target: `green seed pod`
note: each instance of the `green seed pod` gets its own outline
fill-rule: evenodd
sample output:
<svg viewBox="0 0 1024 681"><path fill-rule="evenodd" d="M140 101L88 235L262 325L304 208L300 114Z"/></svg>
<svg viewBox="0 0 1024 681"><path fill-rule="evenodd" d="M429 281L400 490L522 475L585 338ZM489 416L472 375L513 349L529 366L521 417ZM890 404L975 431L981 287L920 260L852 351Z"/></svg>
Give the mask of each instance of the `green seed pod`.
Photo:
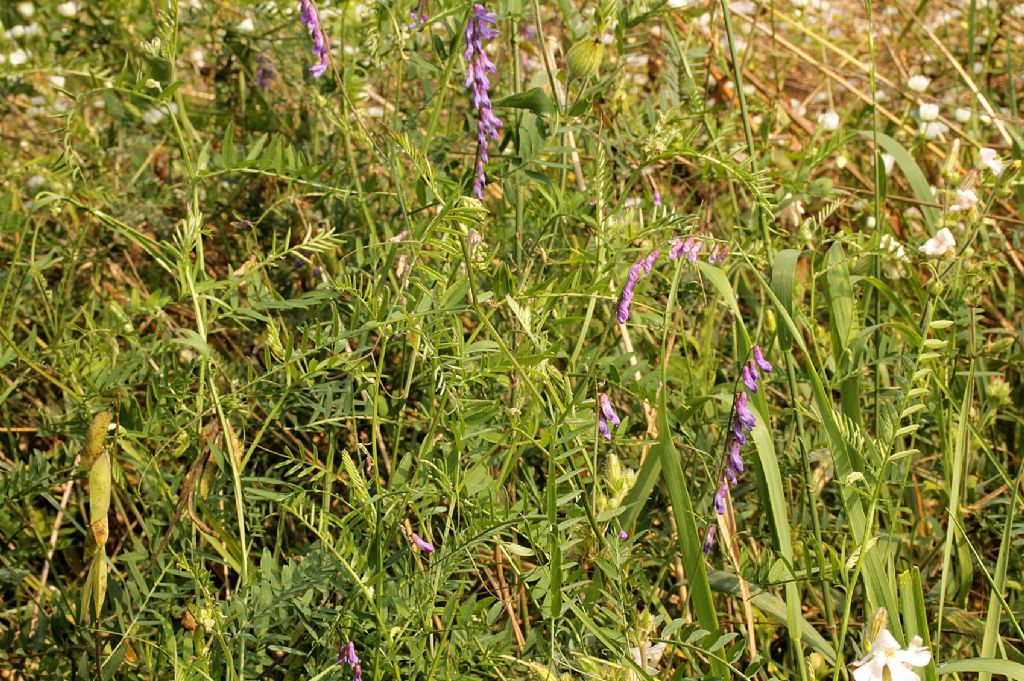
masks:
<svg viewBox="0 0 1024 681"><path fill-rule="evenodd" d="M111 490L111 463L107 451L102 451L90 470L89 475L89 494L90 522L93 536L98 546L104 546L108 536L108 528L107 515L109 511Z"/></svg>
<svg viewBox="0 0 1024 681"><path fill-rule="evenodd" d="M100 453L107 431L112 419L112 413L108 409L95 415L88 429L85 446L82 453L80 464L82 470L90 470Z"/></svg>
<svg viewBox="0 0 1024 681"><path fill-rule="evenodd" d="M573 45L567 52L566 59L571 75L578 79L585 80L596 74L603 58L604 46L599 40L585 39Z"/></svg>

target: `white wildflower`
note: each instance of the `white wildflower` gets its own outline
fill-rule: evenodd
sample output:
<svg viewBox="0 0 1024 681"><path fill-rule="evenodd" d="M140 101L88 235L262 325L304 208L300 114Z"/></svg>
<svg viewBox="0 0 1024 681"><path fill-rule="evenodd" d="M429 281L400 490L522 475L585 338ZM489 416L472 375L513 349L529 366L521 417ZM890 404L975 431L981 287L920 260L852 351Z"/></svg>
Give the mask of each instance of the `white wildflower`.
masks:
<svg viewBox="0 0 1024 681"><path fill-rule="evenodd" d="M155 125L161 122L165 118L166 114L162 109L154 108L146 111L143 115L143 120L150 125Z"/></svg>
<svg viewBox="0 0 1024 681"><path fill-rule="evenodd" d="M949 131L948 125L940 121L928 121L922 123L920 126L920 131L925 138L929 140L935 140Z"/></svg>
<svg viewBox="0 0 1024 681"><path fill-rule="evenodd" d="M921 75L915 75L907 80L907 87L915 92L922 93L927 89L931 82L931 81L928 77Z"/></svg>
<svg viewBox="0 0 1024 681"><path fill-rule="evenodd" d="M919 114L920 120L926 122L935 121L938 117L939 113L939 109L938 105L929 103L922 103L919 108Z"/></svg>
<svg viewBox="0 0 1024 681"><path fill-rule="evenodd" d="M202 68L205 64L205 57L204 52L200 49L195 49L190 52L189 57L190 61L196 66Z"/></svg>
<svg viewBox="0 0 1024 681"><path fill-rule="evenodd" d="M666 643L652 644L648 642L641 647L630 647L629 652L631 657L636 664L644 669L647 674L657 674L658 670L657 665L663 655L666 648Z"/></svg>
<svg viewBox="0 0 1024 681"><path fill-rule="evenodd" d="M998 157L997 153L994 149L983 147L979 150L979 165L986 167L995 175L1001 175L1003 168L1003 163Z"/></svg>
<svg viewBox="0 0 1024 681"><path fill-rule="evenodd" d="M46 178L40 175L35 175L28 179L26 183L28 188L33 191L40 189L46 184Z"/></svg>
<svg viewBox="0 0 1024 681"><path fill-rule="evenodd" d="M887 153L881 154L881 158L883 165L885 175L888 176L892 173L894 166L895 159L892 155Z"/></svg>
<svg viewBox="0 0 1024 681"><path fill-rule="evenodd" d="M28 60L28 53L19 48L9 54L7 59L11 66L19 66L25 64Z"/></svg>
<svg viewBox="0 0 1024 681"><path fill-rule="evenodd" d="M931 658L930 650L924 647L922 639L918 636L912 639L908 648L903 649L888 630L883 628L874 641L867 655L854 663L857 667L853 672L854 681L882 681L886 679L893 681L920 681L918 674L911 669L914 667L921 667L927 665ZM887 669L889 674L884 674Z"/></svg>
<svg viewBox="0 0 1024 681"><path fill-rule="evenodd" d="M239 32L246 33L250 33L254 31L255 27L252 17L247 17L237 24L236 28Z"/></svg>
<svg viewBox="0 0 1024 681"><path fill-rule="evenodd" d="M48 82L55 88L61 89L65 87L65 77L60 75L52 75L48 77Z"/></svg>
<svg viewBox="0 0 1024 681"><path fill-rule="evenodd" d="M818 116L818 123L821 128L826 131L834 131L839 128L840 120L839 115L833 111L829 111Z"/></svg>
<svg viewBox="0 0 1024 681"><path fill-rule="evenodd" d="M956 249L956 241L949 229L944 227L937 232L935 236L926 241L919 249L920 252L928 256L937 258L942 257Z"/></svg>
<svg viewBox="0 0 1024 681"><path fill-rule="evenodd" d="M955 110L954 115L955 119L960 123L965 123L969 122L972 116L971 109L960 107Z"/></svg>
<svg viewBox="0 0 1024 681"><path fill-rule="evenodd" d="M25 19L30 19L34 14L35 9L33 4L30 2L19 2L16 7L17 12Z"/></svg>
<svg viewBox="0 0 1024 681"><path fill-rule="evenodd" d="M964 212L972 210L978 202L978 197L974 189L957 189L955 195L955 204L950 207L951 212Z"/></svg>
<svg viewBox="0 0 1024 681"><path fill-rule="evenodd" d="M69 18L76 16L78 10L76 2L69 1L57 5L57 11L62 17Z"/></svg>
<svg viewBox="0 0 1024 681"><path fill-rule="evenodd" d="M802 221L802 216L806 213L801 200L796 200L788 201L788 200L792 198L792 194L787 194L783 200L788 202L782 209L779 216L781 222L786 226L793 228L798 228Z"/></svg>

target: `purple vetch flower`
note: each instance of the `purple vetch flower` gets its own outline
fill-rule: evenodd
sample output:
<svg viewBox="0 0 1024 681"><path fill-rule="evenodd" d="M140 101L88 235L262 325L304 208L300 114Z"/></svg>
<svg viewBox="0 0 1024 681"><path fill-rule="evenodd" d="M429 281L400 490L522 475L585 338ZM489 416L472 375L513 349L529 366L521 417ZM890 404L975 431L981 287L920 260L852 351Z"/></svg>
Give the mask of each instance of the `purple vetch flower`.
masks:
<svg viewBox="0 0 1024 681"><path fill-rule="evenodd" d="M724 515L726 511L726 497L729 487L725 478L723 477L716 491L714 498L714 506L717 514Z"/></svg>
<svg viewBox="0 0 1024 681"><path fill-rule="evenodd" d="M619 426L621 422L611 404L610 399L606 393L599 393L599 403L598 424L599 430L605 439L610 441L612 437L609 425L609 421L615 427Z"/></svg>
<svg viewBox="0 0 1024 681"><path fill-rule="evenodd" d="M411 541L421 550L427 553L432 553L435 551L435 547L430 543L421 538L420 536L415 533L411 533Z"/></svg>
<svg viewBox="0 0 1024 681"><path fill-rule="evenodd" d="M712 524L707 528L703 548L705 555L709 554L713 545L717 531L717 525Z"/></svg>
<svg viewBox="0 0 1024 681"><path fill-rule="evenodd" d="M624 530L620 530L619 535L618 534L619 539L624 541L628 539L629 538L629 534L623 529Z"/></svg>
<svg viewBox="0 0 1024 681"><path fill-rule="evenodd" d="M496 66L489 58L484 49L484 44L499 35L499 31L493 27L497 20L497 14L489 11L480 3L474 3L465 31L466 48L464 54L468 69L465 87L470 90L473 108L477 111L477 151L476 174L474 182L474 193L479 199L483 199L483 188L486 182L485 166L489 158L488 151L490 139L498 139L503 124L493 113L489 95L490 81L487 74L496 72Z"/></svg>
<svg viewBox="0 0 1024 681"><path fill-rule="evenodd" d="M747 363L742 370L742 379L745 386L750 392L755 393L758 391L758 383L760 376L756 365L752 363Z"/></svg>
<svg viewBox="0 0 1024 681"><path fill-rule="evenodd" d="M276 73L265 49L257 58L254 78L254 82L257 87L265 91L269 89L271 83L276 77Z"/></svg>
<svg viewBox="0 0 1024 681"><path fill-rule="evenodd" d="M621 292L616 319L620 323L624 323L628 320L630 312L630 308L634 295L634 289L640 277L645 260L642 258L634 263L631 267L629 274Z"/></svg>
<svg viewBox="0 0 1024 681"><path fill-rule="evenodd" d="M684 255L687 256L688 261L692 264L696 263L699 252L703 246L702 242L697 240L692 237L688 237L684 240L676 239L672 241L673 246L670 251L669 256L671 260L675 260Z"/></svg>
<svg viewBox="0 0 1024 681"><path fill-rule="evenodd" d="M346 665L351 668L353 676L353 681L362 681L361 661L356 652L354 643L350 641L346 644L342 645L337 660L338 664Z"/></svg>
<svg viewBox="0 0 1024 681"><path fill-rule="evenodd" d="M708 263L712 265L716 265L724 262L729 253L729 247L722 245L715 245L710 253L708 257Z"/></svg>
<svg viewBox="0 0 1024 681"><path fill-rule="evenodd" d="M740 451L743 443L737 440L733 439L730 444L728 457L728 465L737 473L741 473L744 471L745 467Z"/></svg>
<svg viewBox="0 0 1024 681"><path fill-rule="evenodd" d="M748 432L756 426L756 418L748 406L748 397L746 393L741 391L737 393L735 401L736 423Z"/></svg>
<svg viewBox="0 0 1024 681"><path fill-rule="evenodd" d="M413 22L406 27L410 30L420 28L426 24L429 19L429 15L426 6L426 0L418 0L415 8L410 14L412 21Z"/></svg>
<svg viewBox="0 0 1024 681"><path fill-rule="evenodd" d="M309 31L313 41L312 54L318 57L318 62L308 69L314 78L319 78L326 72L329 66L329 44L321 24L319 14L313 0L300 0L300 10L301 22Z"/></svg>
<svg viewBox="0 0 1024 681"><path fill-rule="evenodd" d="M773 367L763 356L761 348L757 345L752 347L752 352L754 361L761 370L767 373L771 373L773 371Z"/></svg>
<svg viewBox="0 0 1024 681"><path fill-rule="evenodd" d="M645 274L650 274L652 270L654 264L660 255L659 251L655 249L642 260L642 264L643 270Z"/></svg>

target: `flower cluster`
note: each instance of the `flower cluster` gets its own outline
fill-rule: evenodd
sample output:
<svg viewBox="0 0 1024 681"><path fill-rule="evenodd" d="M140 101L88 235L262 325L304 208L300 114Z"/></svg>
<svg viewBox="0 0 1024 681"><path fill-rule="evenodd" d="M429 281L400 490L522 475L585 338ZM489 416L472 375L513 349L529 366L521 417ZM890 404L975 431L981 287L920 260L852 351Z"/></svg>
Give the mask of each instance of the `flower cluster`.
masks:
<svg viewBox="0 0 1024 681"><path fill-rule="evenodd" d="M605 439L610 441L612 437L609 425L609 421L615 427L619 426L621 421L612 407L609 396L605 393L599 394L599 403L598 426L601 433Z"/></svg>
<svg viewBox="0 0 1024 681"><path fill-rule="evenodd" d="M478 115L477 128L477 152L476 175L474 182L474 192L478 199L483 199L483 188L486 182L485 165L489 159L488 153L489 139L498 139L502 123L493 113L489 94L490 82L487 74L496 72L496 67L486 54L484 48L484 43L498 36L500 32L493 27L497 19L496 13L488 11L481 3L474 3L471 15L465 30L466 47L464 57L468 67L468 74L464 85L471 91L472 103Z"/></svg>
<svg viewBox="0 0 1024 681"><path fill-rule="evenodd" d="M314 78L319 78L326 72L329 66L329 50L328 41L322 27L318 11L312 0L300 0L300 10L301 22L308 30L313 40L313 46L312 53L318 57L318 62L308 69Z"/></svg>
<svg viewBox="0 0 1024 681"><path fill-rule="evenodd" d="M337 660L338 664L347 665L352 669L353 681L362 681L362 675L361 662L356 652L354 643L350 641L341 647Z"/></svg>
<svg viewBox="0 0 1024 681"><path fill-rule="evenodd" d="M744 463L740 452L742 447L746 442L747 436L756 424L756 418L748 405L748 393L758 393L761 372L770 373L774 368L764 357L760 347L755 345L752 350L752 357L743 367L741 377L747 392L739 391L734 398L733 416L727 441L728 453L723 473L714 497L714 507L717 514L722 515L726 512L726 497L730 488L736 485L738 475L744 471ZM709 553L714 536L710 528L704 546L704 551Z"/></svg>

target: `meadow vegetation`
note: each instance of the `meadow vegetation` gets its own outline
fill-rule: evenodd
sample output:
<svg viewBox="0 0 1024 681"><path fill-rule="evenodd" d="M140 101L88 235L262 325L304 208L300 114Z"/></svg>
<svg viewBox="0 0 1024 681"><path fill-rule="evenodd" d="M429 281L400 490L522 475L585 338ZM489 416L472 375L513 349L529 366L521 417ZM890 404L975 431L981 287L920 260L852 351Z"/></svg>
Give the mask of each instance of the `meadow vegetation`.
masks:
<svg viewBox="0 0 1024 681"><path fill-rule="evenodd" d="M398 0L13 0L0 6L0 671L2 679L599 679L1024 680L1022 472L1022 256L1019 100L1024 7L994 0L783 0L601 0L597 2Z"/></svg>

